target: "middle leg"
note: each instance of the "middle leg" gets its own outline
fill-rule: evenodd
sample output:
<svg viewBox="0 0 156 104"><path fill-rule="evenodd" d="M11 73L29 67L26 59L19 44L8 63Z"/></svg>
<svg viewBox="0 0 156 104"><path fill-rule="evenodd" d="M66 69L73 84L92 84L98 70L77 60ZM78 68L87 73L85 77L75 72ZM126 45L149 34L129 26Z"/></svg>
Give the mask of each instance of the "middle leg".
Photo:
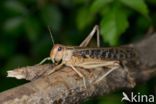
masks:
<svg viewBox="0 0 156 104"><path fill-rule="evenodd" d="M86 84L86 80L83 74L78 71L73 65L70 65L71 68L83 79L84 87L87 88Z"/></svg>

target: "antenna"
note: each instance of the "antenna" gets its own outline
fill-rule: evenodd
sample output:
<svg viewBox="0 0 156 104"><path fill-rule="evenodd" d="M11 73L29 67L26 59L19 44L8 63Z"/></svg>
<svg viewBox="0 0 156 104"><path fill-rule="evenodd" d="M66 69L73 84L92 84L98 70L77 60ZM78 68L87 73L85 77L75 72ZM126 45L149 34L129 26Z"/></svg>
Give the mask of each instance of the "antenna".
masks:
<svg viewBox="0 0 156 104"><path fill-rule="evenodd" d="M52 33L50 29L50 26L48 24L48 29L50 33L51 39L54 46L54 39L52 35Z"/></svg>

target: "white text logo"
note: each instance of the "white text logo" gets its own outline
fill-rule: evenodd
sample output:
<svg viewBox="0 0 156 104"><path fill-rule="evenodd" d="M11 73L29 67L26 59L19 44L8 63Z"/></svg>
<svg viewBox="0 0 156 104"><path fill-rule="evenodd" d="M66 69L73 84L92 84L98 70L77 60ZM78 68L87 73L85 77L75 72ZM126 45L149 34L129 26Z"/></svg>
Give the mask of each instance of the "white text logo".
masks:
<svg viewBox="0 0 156 104"><path fill-rule="evenodd" d="M141 95L140 93L134 94L132 91L131 94L128 98L128 96L125 92L121 93L123 94L123 98L120 100L123 101L136 102L154 102L154 95Z"/></svg>

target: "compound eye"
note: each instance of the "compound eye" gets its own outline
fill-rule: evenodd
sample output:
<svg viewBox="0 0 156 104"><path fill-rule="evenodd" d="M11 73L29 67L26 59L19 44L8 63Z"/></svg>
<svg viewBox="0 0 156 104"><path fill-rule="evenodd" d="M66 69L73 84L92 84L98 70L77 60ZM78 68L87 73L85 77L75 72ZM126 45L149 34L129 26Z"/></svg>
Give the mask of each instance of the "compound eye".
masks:
<svg viewBox="0 0 156 104"><path fill-rule="evenodd" d="M59 46L58 51L61 51L62 49L62 47L60 47Z"/></svg>

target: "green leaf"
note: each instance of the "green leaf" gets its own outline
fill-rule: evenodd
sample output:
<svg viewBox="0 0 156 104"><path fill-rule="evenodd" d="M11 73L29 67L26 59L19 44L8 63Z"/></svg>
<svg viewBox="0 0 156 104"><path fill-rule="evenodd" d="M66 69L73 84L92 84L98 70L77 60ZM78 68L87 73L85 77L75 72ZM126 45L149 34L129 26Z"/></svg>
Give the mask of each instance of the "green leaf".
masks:
<svg viewBox="0 0 156 104"><path fill-rule="evenodd" d="M23 23L23 18L21 17L13 17L15 18L11 18L7 20L4 24L3 29L6 31L4 32L11 33L13 34L14 31L16 33L22 25Z"/></svg>
<svg viewBox="0 0 156 104"><path fill-rule="evenodd" d="M94 18L94 16L89 12L88 8L84 8L80 9L77 15L76 21L77 25L77 27L81 30L85 28L86 26L90 25Z"/></svg>
<svg viewBox="0 0 156 104"><path fill-rule="evenodd" d="M106 12L110 12L112 8L110 5L107 5L103 7L101 11L99 11L99 14L102 16L106 14L108 13Z"/></svg>
<svg viewBox="0 0 156 104"><path fill-rule="evenodd" d="M133 9L137 11L146 17L148 17L148 10L147 6L144 1L145 0L120 0L121 2L127 6L128 6Z"/></svg>
<svg viewBox="0 0 156 104"><path fill-rule="evenodd" d="M108 12L102 20L100 24L101 26L101 32L103 39L111 45L117 45L120 37L123 32L125 32L125 31L128 27L128 23L126 14L120 9L115 7L116 8L113 8L111 12Z"/></svg>
<svg viewBox="0 0 156 104"><path fill-rule="evenodd" d="M31 17L27 17L25 20L24 25L25 29L25 33L26 32L29 39L30 40L33 42L36 40L37 40L38 36L39 37L41 30L40 23L37 21L40 21L36 18Z"/></svg>
<svg viewBox="0 0 156 104"><path fill-rule="evenodd" d="M25 5L24 5L18 1L6 1L4 4L4 6L8 13L9 12L11 14L19 14L17 15L21 14L19 15L23 14L27 14L28 12L26 8L25 9Z"/></svg>
<svg viewBox="0 0 156 104"><path fill-rule="evenodd" d="M53 31L58 31L60 28L62 20L62 16L59 10L56 6L50 5L48 6L44 6L46 7L42 8L41 15L44 22L46 26L48 26L52 27Z"/></svg>
<svg viewBox="0 0 156 104"><path fill-rule="evenodd" d="M92 13L96 13L98 11L103 7L109 3L110 3L114 0L95 0L91 6L90 10L91 10Z"/></svg>

